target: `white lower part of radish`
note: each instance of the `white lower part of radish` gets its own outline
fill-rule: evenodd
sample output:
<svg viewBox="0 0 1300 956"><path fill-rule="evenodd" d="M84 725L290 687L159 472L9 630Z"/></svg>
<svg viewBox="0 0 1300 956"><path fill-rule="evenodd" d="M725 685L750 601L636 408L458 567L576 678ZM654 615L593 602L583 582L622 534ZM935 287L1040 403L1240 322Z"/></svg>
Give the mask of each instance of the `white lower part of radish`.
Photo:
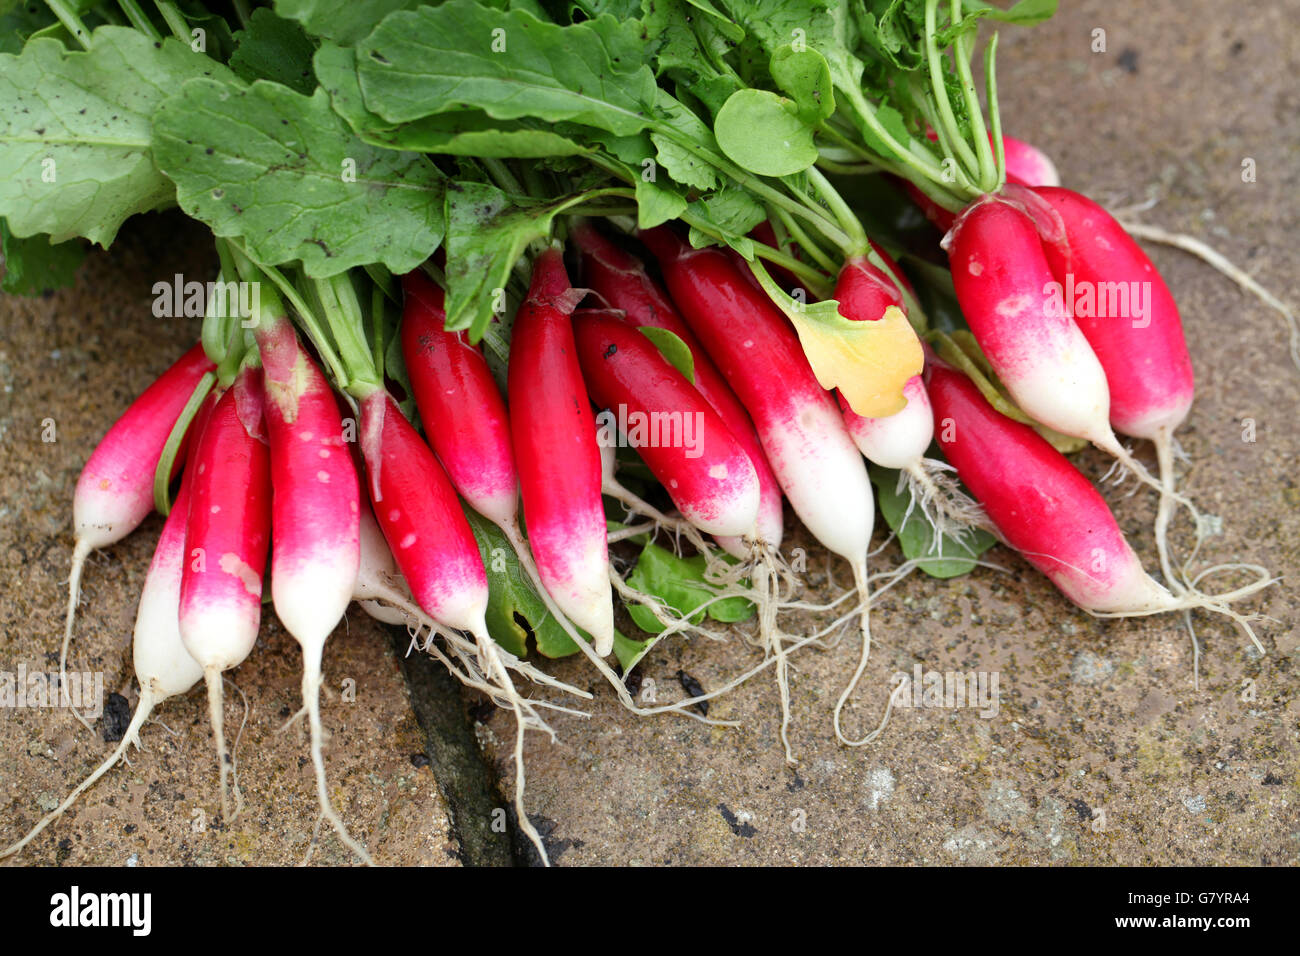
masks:
<svg viewBox="0 0 1300 956"><path fill-rule="evenodd" d="M856 566L865 560L874 521L873 494L860 451L855 446L831 400L792 403L786 416L778 421L764 421L759 428L765 452L788 500L807 528L826 547Z"/></svg>

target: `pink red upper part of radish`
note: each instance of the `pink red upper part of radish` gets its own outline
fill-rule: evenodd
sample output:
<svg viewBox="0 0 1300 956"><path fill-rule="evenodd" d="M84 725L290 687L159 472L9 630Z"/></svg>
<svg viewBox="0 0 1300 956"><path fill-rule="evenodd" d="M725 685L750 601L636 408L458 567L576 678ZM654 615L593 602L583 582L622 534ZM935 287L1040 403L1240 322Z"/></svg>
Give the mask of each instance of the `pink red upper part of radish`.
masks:
<svg viewBox="0 0 1300 956"><path fill-rule="evenodd" d="M585 224L573 230L573 239L583 251L583 281L606 305L623 311L634 326L662 328L677 335L692 352L695 386L727 425L732 434L747 452L758 476L760 491L758 534L768 545L779 547L783 534L782 494L749 415L692 331L683 320L668 296L646 272L644 264L603 237L590 226ZM743 547L727 548L739 557L744 557Z"/></svg>
<svg viewBox="0 0 1300 956"><path fill-rule="evenodd" d="M413 272L402 277L405 300L401 330L402 353L426 436L456 488L475 510L499 524L513 523L518 513L518 482L505 403L481 351L467 341L463 332L446 332L442 290L419 272Z"/></svg>
<svg viewBox="0 0 1300 956"><path fill-rule="evenodd" d="M1066 306L1102 364L1110 389L1110 420L1118 433L1155 440L1162 430L1173 431L1185 419L1194 395L1194 376L1178 309L1168 288L1148 256L1108 212L1088 198L1065 188L1041 187L1032 191L1059 216L1063 241L1044 243L1044 249Z"/></svg>
<svg viewBox="0 0 1300 956"><path fill-rule="evenodd" d="M753 533L759 505L758 479L749 457L708 402L660 352L651 341L615 313L580 310L574 314L574 329L578 353L589 393L599 407L612 411L617 419L642 423L646 435L639 440L629 439L688 521L707 533L735 536Z"/></svg>

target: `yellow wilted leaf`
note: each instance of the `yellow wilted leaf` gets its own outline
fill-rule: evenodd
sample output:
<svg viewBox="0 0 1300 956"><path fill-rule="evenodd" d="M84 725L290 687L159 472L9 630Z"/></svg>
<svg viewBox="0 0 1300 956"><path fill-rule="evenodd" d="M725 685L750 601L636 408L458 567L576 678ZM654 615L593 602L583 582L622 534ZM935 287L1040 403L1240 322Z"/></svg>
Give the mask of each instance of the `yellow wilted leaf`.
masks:
<svg viewBox="0 0 1300 956"><path fill-rule="evenodd" d="M924 359L921 343L901 309L890 305L881 319L874 321L851 321L838 316L813 315L812 310L788 312L819 383L826 389L838 388L855 413L863 417L878 418L898 413L907 404L902 390L908 380L922 371Z"/></svg>
<svg viewBox="0 0 1300 956"><path fill-rule="evenodd" d="M769 297L790 319L799 336L803 350L820 384L827 389L838 388L854 412L863 417L875 418L886 417L902 410L906 404L903 389L907 381L922 371L924 360L922 345L903 311L895 306L888 307L881 319L873 321L852 321L839 314L837 300L830 299L808 304L795 301L778 286L761 262L754 260L749 266Z"/></svg>

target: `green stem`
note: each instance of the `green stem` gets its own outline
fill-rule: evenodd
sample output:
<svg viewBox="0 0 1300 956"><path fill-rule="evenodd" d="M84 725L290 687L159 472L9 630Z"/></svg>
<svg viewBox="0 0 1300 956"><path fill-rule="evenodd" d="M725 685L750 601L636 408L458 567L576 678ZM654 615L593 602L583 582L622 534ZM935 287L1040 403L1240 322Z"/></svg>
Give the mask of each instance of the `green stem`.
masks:
<svg viewBox="0 0 1300 956"><path fill-rule="evenodd" d="M171 31L176 38L187 45L193 42L188 22L175 4L169 0L156 0L156 6Z"/></svg>
<svg viewBox="0 0 1300 956"><path fill-rule="evenodd" d="M506 192L521 196L527 194L522 185L502 160L494 158L485 158L478 160L485 168L497 186Z"/></svg>
<svg viewBox="0 0 1300 956"><path fill-rule="evenodd" d="M993 149L995 157L996 181L993 192L1001 192L1006 180L1005 149L997 92L996 69L995 64L998 34L994 33L990 39L985 56L986 97L989 109L989 116L993 140Z"/></svg>
<svg viewBox="0 0 1300 956"><path fill-rule="evenodd" d="M373 285L371 297L371 317L374 363L379 380L383 382L384 376L385 355L384 332L384 318L385 298L383 289L377 285Z"/></svg>
<svg viewBox="0 0 1300 956"><path fill-rule="evenodd" d="M169 515L171 506L170 487L174 461L191 423L218 378L216 373L209 371L202 376L173 426L163 449L156 469L153 489L155 506L162 516ZM193 439L196 443L201 436L195 435Z"/></svg>
<svg viewBox="0 0 1300 956"><path fill-rule="evenodd" d="M251 16L248 0L233 0L233 7L241 27L247 29Z"/></svg>
<svg viewBox="0 0 1300 956"><path fill-rule="evenodd" d="M998 176L997 168L988 139L988 135L970 67L975 37L973 32L963 37L959 36L954 45L954 57L958 75L970 120L979 169L979 187L986 192L996 187ZM960 23L962 16L962 0L951 0L953 24Z"/></svg>
<svg viewBox="0 0 1300 956"><path fill-rule="evenodd" d="M852 109L853 114L893 153L895 161L913 170L916 174L935 182L941 182L943 172L931 157L911 148L906 148L897 141L880 122L873 107L860 90L853 87L846 87L841 90Z"/></svg>
<svg viewBox="0 0 1300 956"><path fill-rule="evenodd" d="M83 49L90 49L91 43L90 34L73 7L63 0L46 0L46 4L51 11L74 38L79 42Z"/></svg>
<svg viewBox="0 0 1300 956"><path fill-rule="evenodd" d="M867 247L867 237L861 223L846 202L821 171L814 165L805 170L809 181L821 200L826 203L852 243L852 247L843 247L846 255L856 254Z"/></svg>
<svg viewBox="0 0 1300 956"><path fill-rule="evenodd" d="M784 210L772 210L780 225L787 231L802 250L828 274L836 274L838 270L837 264Z"/></svg>
<svg viewBox="0 0 1300 956"><path fill-rule="evenodd" d="M667 126L659 126L658 132L716 168L732 181L746 189L765 202L783 208L806 220L838 245L844 247L850 240L824 212L811 205L798 201L730 162L723 157Z"/></svg>
<svg viewBox="0 0 1300 956"><path fill-rule="evenodd" d="M370 355L364 335L364 319L356 290L348 272L336 276L316 281L327 323L339 346L341 356L350 373L346 389L357 398L361 399L383 385Z"/></svg>
<svg viewBox="0 0 1300 956"><path fill-rule="evenodd" d="M119 6L133 27L147 36L154 42L160 42L162 38L160 33L154 26L136 0L118 0Z"/></svg>
<svg viewBox="0 0 1300 956"><path fill-rule="evenodd" d="M784 268L800 279L812 294L818 298L826 298L830 293L831 287L825 275L812 268L809 264L766 244L751 240L755 258L760 258ZM679 218L693 228L721 243L726 243L726 238L710 223L688 212L682 214Z"/></svg>
<svg viewBox="0 0 1300 956"><path fill-rule="evenodd" d="M942 60L936 41L938 0L926 0L925 13L925 30L924 43L931 84L942 125L946 127L951 140L961 162L969 170L978 169L978 161L968 144L962 138L947 92L942 66Z"/></svg>

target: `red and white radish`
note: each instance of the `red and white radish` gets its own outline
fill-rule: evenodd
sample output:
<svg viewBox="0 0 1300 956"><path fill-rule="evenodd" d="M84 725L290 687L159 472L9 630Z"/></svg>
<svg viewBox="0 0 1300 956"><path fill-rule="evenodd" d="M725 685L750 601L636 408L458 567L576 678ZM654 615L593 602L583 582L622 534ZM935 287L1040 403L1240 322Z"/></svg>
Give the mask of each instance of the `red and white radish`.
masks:
<svg viewBox="0 0 1300 956"><path fill-rule="evenodd" d="M1107 211L1090 199L1068 189L1046 187L1032 190L1059 218L1060 238L1043 246L1065 304L1099 360L1109 385L1111 425L1122 434L1154 442L1164 485L1173 487L1173 434L1186 418L1195 391L1194 375L1177 306L1166 284L1145 252ZM1166 537L1174 499L1163 492L1155 530L1163 571L1172 584L1177 582L1169 563Z"/></svg>
<svg viewBox="0 0 1300 956"><path fill-rule="evenodd" d="M659 262L674 302L751 416L778 482L806 527L825 547L849 561L863 602L861 622L865 657L869 650L866 559L874 520L873 494L862 457L847 430L834 400L820 385L802 349L796 332L765 294L747 281L723 252L715 248L693 249L666 226L640 234ZM783 659L777 665L783 711L782 736L792 761L786 730L788 723L788 690ZM779 634L773 650L783 658Z"/></svg>
<svg viewBox="0 0 1300 956"><path fill-rule="evenodd" d="M219 397L207 420L192 465L194 472L179 603L179 628L185 647L202 668L207 685L210 716L219 762L223 817L229 819L228 780L231 761L225 747L221 675L247 658L256 640L261 617L262 585L271 530L271 484L269 452L264 435L262 373L256 365L247 365L239 371L231 388Z"/></svg>
<svg viewBox="0 0 1300 956"><path fill-rule="evenodd" d="M194 346L172 365L134 401L100 441L85 464L77 483L73 504L73 521L76 539L71 566L65 630L60 656L60 673L66 673L66 661L80 590L80 583L85 561L91 551L116 543L136 528L154 507L154 481L158 463L174 425L203 377L216 368L199 344Z"/></svg>
<svg viewBox="0 0 1300 956"><path fill-rule="evenodd" d="M511 417L512 445L519 474L528 538L544 587L568 618L592 636L598 656L611 653L614 639L613 607L605 519L601 497L601 466L594 419L577 357L570 315L583 293L572 289L559 251L551 247L536 257L529 294L519 309L513 326L507 388Z"/></svg>
<svg viewBox="0 0 1300 956"><path fill-rule="evenodd" d="M1035 430L996 411L967 377L937 361L929 369L929 388L940 446L960 477L985 510L1002 539L1049 578L1073 603L1098 616L1126 617L1200 608L1230 616L1259 645L1246 617L1228 608L1225 602L1257 591L1270 582L1262 581L1228 595L1208 596L1193 592L1175 596L1148 575L1095 487Z"/></svg>
<svg viewBox="0 0 1300 956"><path fill-rule="evenodd" d="M860 451L870 461L882 467L900 470L900 482L909 485L911 503L918 505L937 531L933 539L937 546L944 534L954 534L981 522L978 507L947 477L952 468L943 462L925 457L933 438L933 416L922 377L914 375L904 386L905 407L893 415L880 418L868 418L855 414L841 394L839 401L846 425ZM883 258L894 273L892 278L864 257L852 257L843 264L834 292L841 316L856 321L876 321L891 307L906 308L899 286L907 281L891 258Z"/></svg>
<svg viewBox="0 0 1300 956"><path fill-rule="evenodd" d="M500 526L517 526L519 491L506 406L481 351L467 341L463 332L446 332L443 290L417 271L401 277L405 298L401 329L403 356L427 438L457 490L475 510Z"/></svg>
<svg viewBox="0 0 1300 956"><path fill-rule="evenodd" d="M327 380L303 347L276 296L268 300L265 290L263 308L254 332L263 371L265 427L269 443L272 498L271 593L277 615L303 652L302 696L311 734L311 751L321 812L332 824L341 841L368 864L373 862L363 847L352 838L329 800L322 749L324 735L319 704L324 646L351 601L360 561L359 532L359 485L351 454L346 446L338 404Z"/></svg>

